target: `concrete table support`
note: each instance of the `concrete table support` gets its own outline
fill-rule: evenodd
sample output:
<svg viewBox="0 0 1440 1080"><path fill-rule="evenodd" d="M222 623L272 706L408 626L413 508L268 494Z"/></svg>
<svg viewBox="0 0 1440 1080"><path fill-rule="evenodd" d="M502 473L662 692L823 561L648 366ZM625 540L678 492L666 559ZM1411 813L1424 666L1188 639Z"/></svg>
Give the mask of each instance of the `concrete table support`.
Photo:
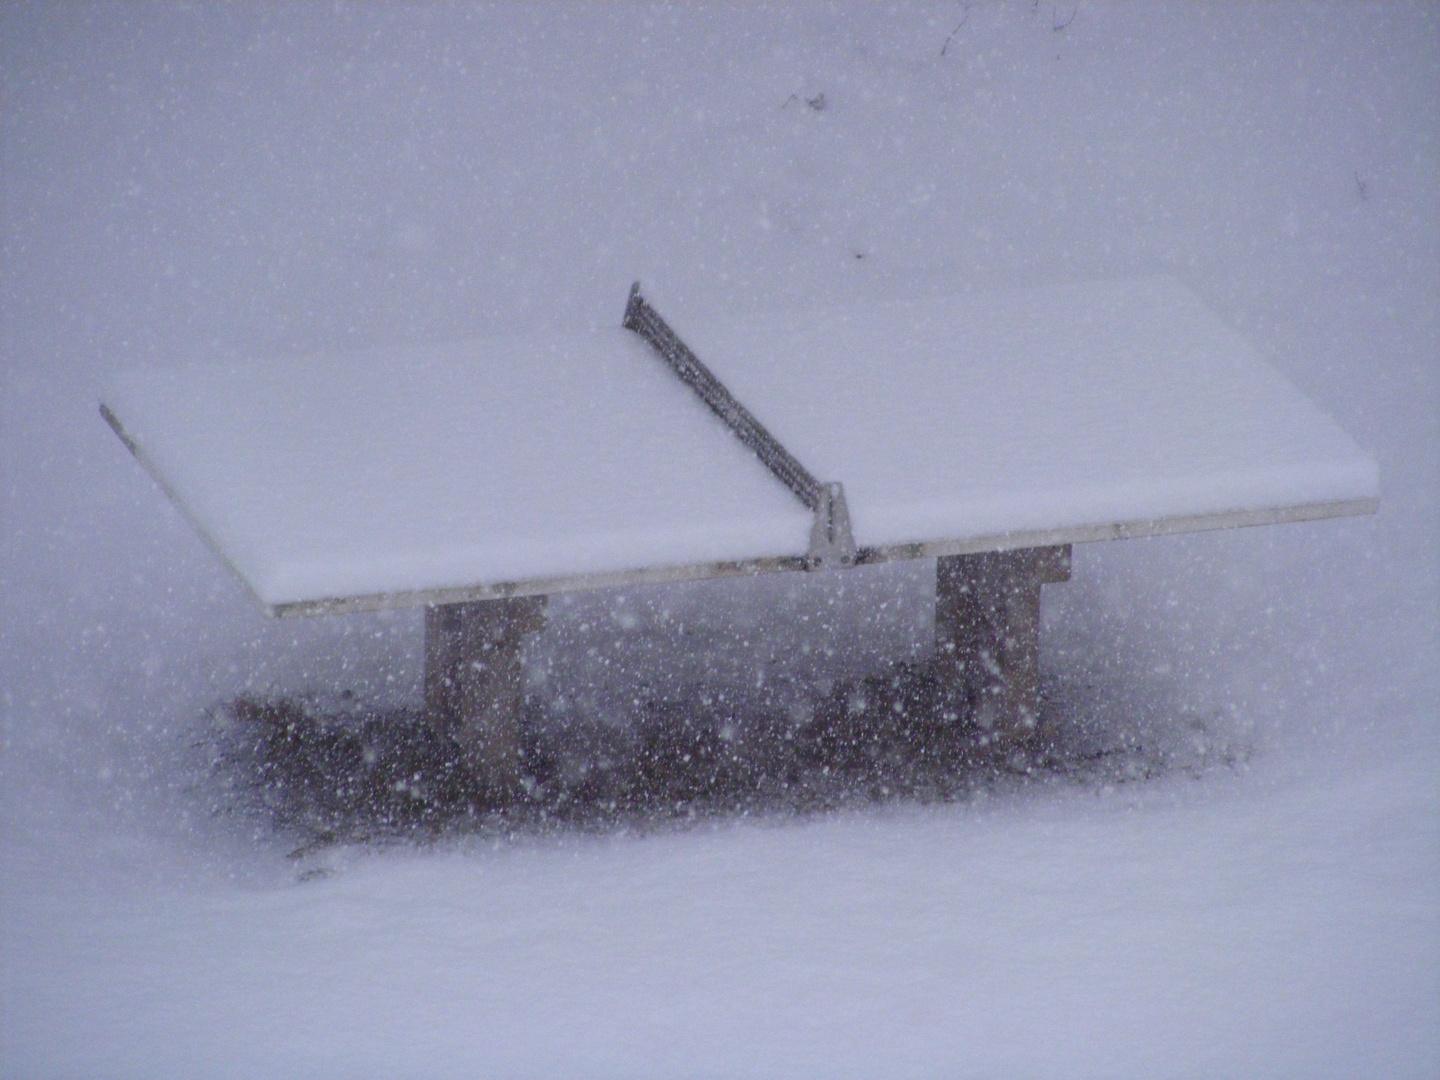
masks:
<svg viewBox="0 0 1440 1080"><path fill-rule="evenodd" d="M517 791L520 778L520 714L525 687L520 651L527 637L543 628L545 596L530 596L431 606L426 609L424 691L426 713L433 727L457 741L468 768L494 798L507 799Z"/></svg>
<svg viewBox="0 0 1440 1080"><path fill-rule="evenodd" d="M1038 654L1041 585L1070 579L1070 545L940 557L937 561L936 622L936 676L953 705L995 741L1023 741L1035 731L1039 715L1039 677Z"/></svg>
<svg viewBox="0 0 1440 1080"><path fill-rule="evenodd" d="M989 742L1021 744L1035 732L1039 716L1038 644L1041 584L1069 580L1071 547L1065 545L943 557L937 560L935 673L943 692L942 705L975 723ZM492 799L509 802L519 791L521 758L520 719L525 685L520 653L527 638L544 627L544 595L429 606L426 610L424 695L428 722L459 745L466 766Z"/></svg>

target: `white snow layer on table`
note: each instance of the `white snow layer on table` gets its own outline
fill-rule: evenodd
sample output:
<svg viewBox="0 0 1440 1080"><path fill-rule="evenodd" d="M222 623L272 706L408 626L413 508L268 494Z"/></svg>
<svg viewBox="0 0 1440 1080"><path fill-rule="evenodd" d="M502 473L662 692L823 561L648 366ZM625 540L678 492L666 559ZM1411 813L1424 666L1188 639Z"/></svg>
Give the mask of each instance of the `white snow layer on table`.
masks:
<svg viewBox="0 0 1440 1080"><path fill-rule="evenodd" d="M696 326L688 332L693 347L799 458L825 478L844 481L857 544L875 546L1067 529L1372 498L1378 496L1378 467L1332 421L1304 398L1179 282L1166 276L885 305L876 309Z"/></svg>
<svg viewBox="0 0 1440 1080"><path fill-rule="evenodd" d="M133 373L117 378L106 400L138 452L263 602L267 605L803 554L810 524L808 513L632 333L615 329L568 337L513 337L377 353ZM715 373L819 479L844 482L856 540L863 547L945 543L1048 531L1050 543L1091 538L1086 529L1346 502L1376 498L1379 476L1374 462L1174 278L1152 277L724 322L673 323Z"/></svg>
<svg viewBox="0 0 1440 1080"><path fill-rule="evenodd" d="M618 328L570 337L495 339L389 352L131 374L118 379L107 402L152 468L264 603L399 592L803 550L811 516L630 332Z"/></svg>

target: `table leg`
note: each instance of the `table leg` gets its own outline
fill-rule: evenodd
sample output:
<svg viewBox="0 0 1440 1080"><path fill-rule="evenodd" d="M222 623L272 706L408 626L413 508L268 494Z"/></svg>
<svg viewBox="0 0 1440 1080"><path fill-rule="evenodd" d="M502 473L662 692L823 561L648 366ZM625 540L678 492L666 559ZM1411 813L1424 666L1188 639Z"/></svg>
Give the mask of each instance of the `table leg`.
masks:
<svg viewBox="0 0 1440 1080"><path fill-rule="evenodd" d="M942 708L952 709L978 727L987 739L999 742L1022 742L1035 732L1039 717L1039 674L1038 655L1041 584L1069 580L1070 546L1064 546L941 557L937 561L935 670L945 698Z"/></svg>
<svg viewBox="0 0 1440 1080"><path fill-rule="evenodd" d="M424 692L426 713L430 723L457 743L470 770L491 797L504 802L515 795L520 781L520 714L525 690L520 653L525 640L544 626L545 596L530 596L433 606L426 608Z"/></svg>

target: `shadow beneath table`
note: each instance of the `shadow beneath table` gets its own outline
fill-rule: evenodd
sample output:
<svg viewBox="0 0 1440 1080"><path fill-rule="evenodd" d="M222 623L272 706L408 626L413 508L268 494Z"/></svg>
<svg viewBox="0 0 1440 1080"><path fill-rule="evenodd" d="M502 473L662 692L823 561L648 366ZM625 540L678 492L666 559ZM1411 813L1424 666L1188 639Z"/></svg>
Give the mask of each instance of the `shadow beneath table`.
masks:
<svg viewBox="0 0 1440 1080"><path fill-rule="evenodd" d="M486 791L466 769L460 747L427 724L418 710L377 711L294 698L237 700L218 712L210 743L211 778L223 794L216 805L258 820L297 844L297 856L336 843L425 842L475 832L521 835L567 831L653 830L718 817L818 813L898 800L926 803L963 801L980 792L1054 782L1109 786L1242 764L1252 751L1228 738L1218 719L1114 707L1124 688L1050 679L1039 729L1027 740L997 741L943 703L927 665L895 661L856 678L744 688L637 686L624 707L611 700L599 714L535 692L526 700L519 787L506 792Z"/></svg>

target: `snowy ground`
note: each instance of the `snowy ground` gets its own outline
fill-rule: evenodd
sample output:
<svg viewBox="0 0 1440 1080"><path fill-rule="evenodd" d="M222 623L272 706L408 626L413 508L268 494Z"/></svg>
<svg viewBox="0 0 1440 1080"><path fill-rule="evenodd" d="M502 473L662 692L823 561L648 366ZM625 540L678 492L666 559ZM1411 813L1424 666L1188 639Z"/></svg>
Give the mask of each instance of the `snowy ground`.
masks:
<svg viewBox="0 0 1440 1080"><path fill-rule="evenodd" d="M1440 606L1440 24L1432 7L1021 4L847 8L5 7L0 15L3 413L3 832L0 927L0 1071L8 1076L303 1075L668 1075L1431 1076L1440 1068ZM377 706L404 705L419 693L419 619L410 613L267 624L97 417L98 387L113 367L452 339L526 328L613 324L632 278L654 280L698 316L1159 271L1176 273L1381 461L1383 496L1375 518L1077 548L1073 582L1047 588L1045 676L1052 714L1112 753L1090 773L1015 779L952 802L892 798L802 817L772 813L626 831L451 837L430 845L343 845L288 859L295 840L237 811L195 765L213 707L240 694L342 690ZM635 679L702 677L720 689L923 655L928 615L925 568L889 567L818 598L793 580L701 585L560 604L535 659L550 692L600 711ZM679 650L674 625L713 647Z"/></svg>

